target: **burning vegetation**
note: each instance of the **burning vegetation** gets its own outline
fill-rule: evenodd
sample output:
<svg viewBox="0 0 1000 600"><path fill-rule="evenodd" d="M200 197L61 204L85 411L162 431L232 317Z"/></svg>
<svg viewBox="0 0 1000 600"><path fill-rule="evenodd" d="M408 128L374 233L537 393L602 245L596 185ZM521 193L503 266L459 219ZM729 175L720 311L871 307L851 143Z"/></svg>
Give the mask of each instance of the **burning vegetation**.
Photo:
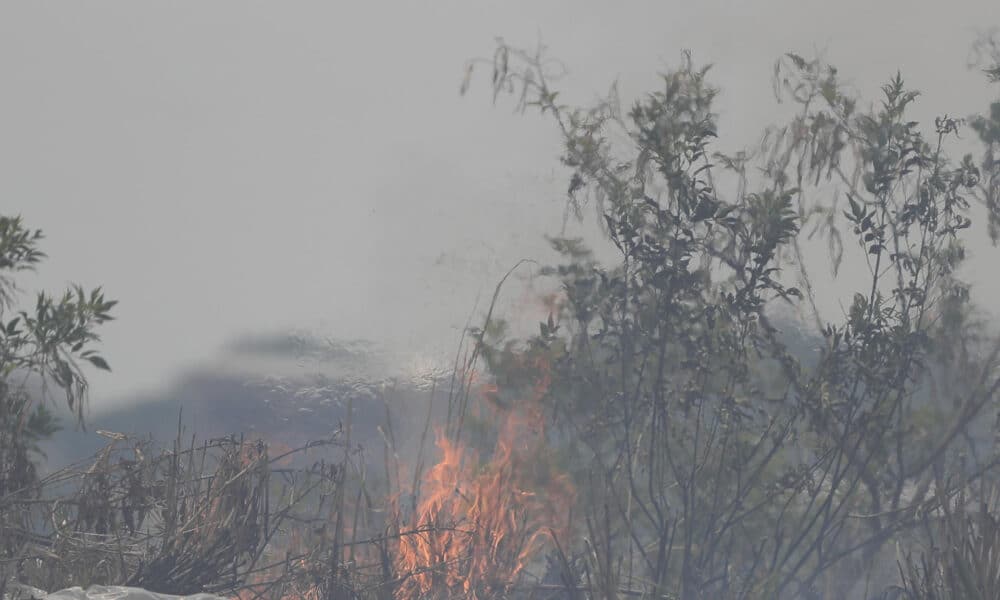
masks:
<svg viewBox="0 0 1000 600"><path fill-rule="evenodd" d="M30 457L52 424L12 378L21 369L54 379L76 409L86 389L76 359L107 367L88 347L111 305L99 291L39 299L36 313L8 318L7 272L30 267L41 258L19 220L0 219L0 481L0 590L10 578L44 587L129 582L165 593L207 590L246 600L415 600L425 598L658 598L744 600L869 597L914 599L996 598L1000 592L1000 449L995 421L1000 389L1000 340L990 336L959 274L965 255L963 236L979 202L994 242L1000 240L1000 102L968 123L985 145L981 159L948 160L948 143L964 122L947 117L936 119L930 138L906 114L917 97L898 75L882 88L882 103L866 114L832 66L789 53L776 64L774 86L800 109L789 126L769 130L757 154L726 155L711 148L719 132L708 68L696 68L690 56L625 114L616 92L587 111L559 104L544 56L500 44L490 65L495 96L517 91L521 109L540 108L562 134L572 210L591 200L617 261L607 264L580 239L552 238L560 264L538 270L556 286L537 334L511 339L494 310L502 279L480 329L471 329L450 378L434 382L419 439L402 439L390 385L383 388L382 460L352 437L353 399L347 398L344 423L330 439L291 448L276 440L225 439L154 449L118 434L94 460L43 478ZM871 274L839 321L823 317L802 245L814 235L826 238L833 272L851 259ZM816 330L797 337L775 324L779 310L793 311ZM1000 41L981 44L996 64L985 72L1000 82ZM844 203L825 201L830 186L841 188ZM723 180L737 183L726 197L717 188Z"/></svg>
<svg viewBox="0 0 1000 600"><path fill-rule="evenodd" d="M540 477L535 466L543 459L545 444L537 411L527 411L523 414L511 413L502 428L491 456L483 461L476 451L451 441L439 432L436 440L442 459L427 471L420 491L422 495L410 523L414 534L400 538L396 563L398 573L408 574L395 593L397 598L465 597L479 599L505 597L526 566L542 557L542 551L560 538L567 539L572 511L573 490L567 476Z"/></svg>

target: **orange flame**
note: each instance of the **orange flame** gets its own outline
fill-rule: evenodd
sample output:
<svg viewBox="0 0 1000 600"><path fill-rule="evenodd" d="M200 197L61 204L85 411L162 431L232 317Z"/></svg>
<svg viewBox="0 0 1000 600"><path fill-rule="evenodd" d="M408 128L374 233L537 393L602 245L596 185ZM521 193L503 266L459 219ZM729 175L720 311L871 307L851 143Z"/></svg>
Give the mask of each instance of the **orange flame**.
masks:
<svg viewBox="0 0 1000 600"><path fill-rule="evenodd" d="M461 597L479 599L503 595L548 542L550 533L561 535L569 529L568 514L573 492L567 477L544 472L545 462L540 459L545 446L543 420L537 403L548 384L547 371L533 390L533 401L521 403L507 414L491 459L483 463L476 451L454 443L439 432L436 441L443 457L424 475L423 495L411 524L410 532L399 539L396 567L402 578L395 596L400 600L434 597Z"/></svg>

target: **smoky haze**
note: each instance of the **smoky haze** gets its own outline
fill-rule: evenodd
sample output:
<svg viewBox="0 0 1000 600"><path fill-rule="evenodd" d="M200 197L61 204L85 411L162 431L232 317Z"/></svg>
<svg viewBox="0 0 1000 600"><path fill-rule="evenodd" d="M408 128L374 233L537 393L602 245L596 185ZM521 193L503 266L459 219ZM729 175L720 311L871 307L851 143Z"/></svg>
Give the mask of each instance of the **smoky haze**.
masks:
<svg viewBox="0 0 1000 600"><path fill-rule="evenodd" d="M487 301L497 280L520 258L547 259L544 235L558 233L564 225L565 172L558 167L559 137L548 123L511 113L509 101L490 106L488 74L480 73L466 99L457 94L466 60L490 54L494 35L520 46L533 46L540 38L570 71L560 84L569 103L588 103L617 79L625 101L657 86L656 74L677 62L681 49L691 49L697 61L714 63L724 143L753 145L764 126L782 118L769 84L773 61L785 51L822 52L867 99L899 68L909 85L925 92L914 113L925 123L942 112L962 116L982 109L987 90L983 77L965 67L978 26L1000 20L995 0L952 2L916 11L912 2L588 2L294 2L85 2L6 2L0 5L0 204L46 232L48 260L38 274L24 279L25 289L59 289L69 282L102 286L120 303L116 321L103 331L104 351L116 372L91 375L94 408L106 408L164 383L180 370L216 359L227 342L246 333L303 329L343 338L373 339L415 354L448 355L474 307ZM1000 287L989 274L990 248L981 231L970 245L975 299L987 307L1000 300ZM834 281L817 281L824 311L840 311Z"/></svg>

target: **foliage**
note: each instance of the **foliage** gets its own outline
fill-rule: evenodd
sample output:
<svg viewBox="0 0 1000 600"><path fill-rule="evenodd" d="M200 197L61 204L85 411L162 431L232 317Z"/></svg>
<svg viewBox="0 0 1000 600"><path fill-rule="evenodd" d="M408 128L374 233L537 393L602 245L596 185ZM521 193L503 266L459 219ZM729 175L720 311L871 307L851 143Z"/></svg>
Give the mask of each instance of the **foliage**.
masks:
<svg viewBox="0 0 1000 600"><path fill-rule="evenodd" d="M589 109L563 105L551 83L551 63L542 53L513 49L501 41L492 62L494 97L513 92L521 110L536 108L553 119L564 139L562 162L569 170L568 201L577 213L591 199L619 263L601 265L580 239L553 239L563 264L544 269L562 288L559 304L538 335L521 343L478 331L479 351L499 380L513 379L517 365L541 360L552 365L552 383L545 400L574 456L577 480L586 488L583 540L574 558L595 597L615 597L621 585L645 594L698 598L839 597L854 591L840 574L875 564L889 542L915 530L919 515L956 484L930 495L934 473L960 474L963 486L996 471L992 456L970 466L962 457L990 446L972 427L996 400L999 342L969 334L973 316L967 287L958 274L965 257L963 234L974 222L973 202L982 202L993 239L997 222L994 116L970 120L986 147L983 158L949 159L946 146L965 121L944 116L936 120L930 141L906 113L918 97L898 74L882 87L882 100L868 113L841 84L836 68L789 53L775 67L775 92L799 108L790 124L769 130L759 151L728 156L711 149L719 129L709 68L696 66L690 55L626 113L616 92ZM820 315L802 242L817 234L826 237L833 274L847 257L870 274L869 283L855 293L844 320L829 322ZM789 305L803 312L825 342L816 365L806 365L788 350L787 337L772 322L778 310ZM936 396L927 391L941 379L964 382ZM733 182L729 195L720 191L721 182ZM824 202L830 192L847 201Z"/></svg>
<svg viewBox="0 0 1000 600"><path fill-rule="evenodd" d="M106 299L100 287L87 292L80 286L74 286L57 298L43 292L36 294L34 310L14 310L18 289L12 275L18 272L34 270L45 256L37 246L43 235L39 230L29 230L24 227L21 218L0 216L0 351L0 378L7 383L16 375L24 379L30 375L40 376L44 382L52 380L64 391L68 406L75 411L81 423L87 383L78 363L81 359L102 370L110 370L108 362L92 348L100 339L96 332L98 326L112 319L110 312L117 302Z"/></svg>
<svg viewBox="0 0 1000 600"><path fill-rule="evenodd" d="M0 541L0 584L6 577L6 567L10 559L19 555L25 542L24 532L26 524L18 505L35 496L38 480L37 460L43 456L38 445L40 441L54 434L59 428L56 418L32 391L38 387L45 393L51 380L64 391L67 404L81 423L88 384L78 362L85 361L98 368L109 370L108 362L92 347L98 342L97 327L112 318L110 312L117 302L106 300L99 287L87 293L77 285L57 298L44 293L37 294L34 308L17 310L19 294L15 274L34 270L45 256L37 246L43 237L40 231L27 229L19 217L0 216Z"/></svg>

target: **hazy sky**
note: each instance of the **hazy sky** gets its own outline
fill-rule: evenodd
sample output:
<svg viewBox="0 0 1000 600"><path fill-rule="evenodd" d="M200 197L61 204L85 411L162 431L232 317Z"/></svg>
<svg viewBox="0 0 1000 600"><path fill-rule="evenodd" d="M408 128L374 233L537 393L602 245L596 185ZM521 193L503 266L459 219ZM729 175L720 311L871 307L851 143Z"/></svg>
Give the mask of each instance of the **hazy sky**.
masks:
<svg viewBox="0 0 1000 600"><path fill-rule="evenodd" d="M936 2L909 1L629 2L455 2L177 2L10 2L0 3L0 213L17 213L46 232L49 258L38 275L25 280L27 289L59 289L70 282L104 286L110 296L121 300L117 321L105 329L105 351L116 372L94 376L94 407L126 399L130 393L163 385L175 372L213 359L226 341L243 332L300 327L344 337L387 339L403 346L450 348L480 291L486 297L501 274L519 258L545 258L544 234L560 230L565 182L557 164L558 138L549 122L511 114L510 103L490 106L487 76L474 79L472 95L461 99L457 92L466 59L491 55L495 35L526 47L541 39L571 70L562 84L570 101L588 102L618 77L625 99L656 87L656 73L677 62L681 48L693 49L696 60L715 62L714 81L723 88L722 150L752 144L764 125L778 118L769 79L774 59L787 50L808 55L820 48L869 99L898 67L909 83L925 92L916 114L925 121L945 112L962 115L985 108L988 99L983 78L964 69L969 47L979 30L1000 24L1000 4L995 0ZM994 306L1000 299L1000 285L974 273L979 300ZM998 254L980 239L974 246L974 269L983 274Z"/></svg>

